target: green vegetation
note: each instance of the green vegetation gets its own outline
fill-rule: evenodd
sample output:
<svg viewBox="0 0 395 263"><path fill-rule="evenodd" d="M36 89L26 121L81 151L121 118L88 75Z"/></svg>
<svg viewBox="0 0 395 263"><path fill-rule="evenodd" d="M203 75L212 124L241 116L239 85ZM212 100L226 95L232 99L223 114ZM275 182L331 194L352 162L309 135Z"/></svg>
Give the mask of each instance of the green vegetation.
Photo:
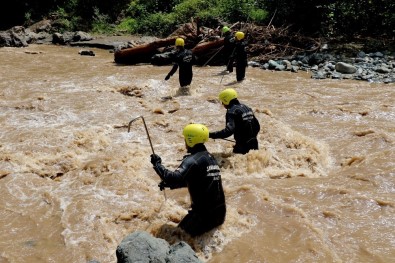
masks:
<svg viewBox="0 0 395 263"><path fill-rule="evenodd" d="M209 27L216 27L223 23L247 22L266 25L270 23L275 27L288 26L293 30L312 36L345 37L368 36L393 38L395 34L395 1L381 0L301 0L297 1L291 0L170 0L166 1L152 0L122 0L116 1L94 0L14 0L9 3L10 7L1 9L0 16L0 30L5 30L16 25L28 25L46 18L50 18L56 21L56 29L60 31L70 31L81 30L89 32L104 34L138 34L164 36L174 31L179 24L189 22L191 18L199 18L200 24Z"/></svg>

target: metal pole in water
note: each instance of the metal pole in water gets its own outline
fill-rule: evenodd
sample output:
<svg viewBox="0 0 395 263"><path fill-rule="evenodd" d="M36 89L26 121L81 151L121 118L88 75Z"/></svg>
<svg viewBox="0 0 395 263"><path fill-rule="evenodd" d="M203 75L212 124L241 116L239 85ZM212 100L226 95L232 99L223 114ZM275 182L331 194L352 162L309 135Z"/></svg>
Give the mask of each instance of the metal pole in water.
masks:
<svg viewBox="0 0 395 263"><path fill-rule="evenodd" d="M149 134L147 126L145 120L143 116L139 116L135 118L130 121L128 125L128 133L130 132L130 128L132 123L136 120L140 118L144 121L143 122L147 136L148 139L150 144L151 149L153 154L155 154L151 139Z"/></svg>

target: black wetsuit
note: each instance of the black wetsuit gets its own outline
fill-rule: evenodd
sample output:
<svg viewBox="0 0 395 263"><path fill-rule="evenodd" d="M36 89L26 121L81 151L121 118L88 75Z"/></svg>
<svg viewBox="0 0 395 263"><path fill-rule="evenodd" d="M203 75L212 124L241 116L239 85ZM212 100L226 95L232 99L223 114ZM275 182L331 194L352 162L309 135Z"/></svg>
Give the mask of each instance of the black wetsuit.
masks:
<svg viewBox="0 0 395 263"><path fill-rule="evenodd" d="M233 65L233 61L235 60L236 66L236 77L237 81L241 81L245 78L245 74L247 65L247 54L246 50L247 42L243 41L236 41L235 44L233 55L232 55L230 60L230 64Z"/></svg>
<svg viewBox="0 0 395 263"><path fill-rule="evenodd" d="M191 50L187 49L183 49L177 50L177 51L171 54L171 57L174 62L174 64L171 70L168 74L168 76L172 76L177 70L179 66L179 79L180 87L184 87L190 85L192 81L193 75L192 67L194 62L194 56Z"/></svg>
<svg viewBox="0 0 395 263"><path fill-rule="evenodd" d="M163 181L162 187L168 187L172 189L187 187L190 195L191 203L191 209L185 217L184 217L178 226L183 229L192 236L200 235L224 223L226 212L225 198L223 190L219 167L217 162L213 156L208 152L204 144L198 144L189 150L190 154L185 156L181 164L174 172L167 169L159 162L155 164L154 169Z"/></svg>
<svg viewBox="0 0 395 263"><path fill-rule="evenodd" d="M226 118L226 127L222 130L215 132L210 132L209 137L213 139L222 138L227 138L233 134L236 142L233 151L235 153L239 153L243 154L247 153L252 149L258 149L258 144L257 135L260 129L260 125L258 121L254 115L252 109L245 105L240 103L237 99L232 99L227 107Z"/></svg>
<svg viewBox="0 0 395 263"><path fill-rule="evenodd" d="M234 38L229 30L228 32L225 33L224 40L223 52L225 64L226 64L226 70L230 71L228 72L233 72L233 64L232 66L233 61L230 61L230 59L233 54L235 46L234 39Z"/></svg>

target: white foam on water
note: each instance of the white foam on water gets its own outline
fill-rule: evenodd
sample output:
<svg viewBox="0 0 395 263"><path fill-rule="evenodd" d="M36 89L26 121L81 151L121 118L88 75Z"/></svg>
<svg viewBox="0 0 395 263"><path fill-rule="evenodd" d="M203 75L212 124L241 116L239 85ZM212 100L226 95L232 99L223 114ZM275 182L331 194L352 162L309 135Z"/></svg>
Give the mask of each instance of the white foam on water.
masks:
<svg viewBox="0 0 395 263"><path fill-rule="evenodd" d="M2 75L4 80L0 95L2 128L0 132L0 186L3 196L1 205L7 217L22 215L8 221L0 239L7 240L7 258L19 258L21 254L62 263L65 257L74 262L83 262L94 258L101 262L116 262L114 250L122 238L136 230L146 230L156 234L165 224L176 226L187 212L190 200L186 189L166 191L167 201L157 185L160 180L150 164L151 147L142 121L137 119L128 134L127 123L136 116L145 116L154 149L168 169L175 170L186 152L182 132L183 127L190 122L202 122L212 131L225 128L225 110L217 101L218 93L226 87L236 88L241 101L252 107L261 123L259 136L260 150L242 156L232 154L233 143L220 140L209 140L205 145L220 162L228 209L227 219L221 227L194 240L181 231L163 234L167 239L188 241L204 261L225 262L281 261L314 262L358 261L378 262L391 258L393 217L394 163L393 122L389 121L394 115L392 104L394 90L392 86L347 81L311 80L307 73L270 72L248 67L246 81L235 84L235 73L225 76L222 82L218 67L195 68L191 95L174 97L163 102L162 97L172 96L179 86L177 73L168 81L163 80L170 67L133 66L118 67L113 65L113 57L104 52L93 61L75 59L76 49L38 46L48 52L31 61L18 49L4 56L9 74ZM27 252L24 241L34 236L38 245ZM12 75L20 65L24 68L26 75ZM37 70L37 63L50 66L47 71ZM25 232L16 231L20 225L27 227Z"/></svg>

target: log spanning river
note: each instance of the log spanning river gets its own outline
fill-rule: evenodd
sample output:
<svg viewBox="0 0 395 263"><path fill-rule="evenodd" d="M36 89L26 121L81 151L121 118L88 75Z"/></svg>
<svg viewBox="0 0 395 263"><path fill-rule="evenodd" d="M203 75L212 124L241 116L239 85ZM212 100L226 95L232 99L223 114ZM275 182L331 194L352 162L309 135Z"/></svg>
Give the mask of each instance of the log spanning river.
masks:
<svg viewBox="0 0 395 263"><path fill-rule="evenodd" d="M235 74L221 75L223 67L195 67L191 95L162 99L175 94L178 86L178 72L168 81L163 81L171 66L158 67L150 65L124 66L115 64L113 55L107 51L93 49L97 56L79 56L79 48L45 45L32 45L26 48L0 48L0 262L58 262L116 262L115 248L126 235L137 230L144 230L171 243L182 240L188 242L203 262L268 262L272 263L297 262L343 262L347 263L376 262L395 263L395 85L344 80L312 80L308 72L291 73L266 71L256 68L247 68L246 81L235 83ZM150 163L151 147L141 119L133 122L128 133L129 120L144 115L155 153L159 154L167 167L175 170L185 152L182 131L185 125L193 122L205 124L211 131L222 129L225 124L225 110L217 101L217 94L226 87L236 88L240 100L254 109L262 127L258 137L261 148L246 155L232 155L232 142L224 140L211 140L205 144L219 161L228 210L225 223L219 228L194 239L174 228L188 210L189 198L186 189L159 191L159 180Z"/></svg>

